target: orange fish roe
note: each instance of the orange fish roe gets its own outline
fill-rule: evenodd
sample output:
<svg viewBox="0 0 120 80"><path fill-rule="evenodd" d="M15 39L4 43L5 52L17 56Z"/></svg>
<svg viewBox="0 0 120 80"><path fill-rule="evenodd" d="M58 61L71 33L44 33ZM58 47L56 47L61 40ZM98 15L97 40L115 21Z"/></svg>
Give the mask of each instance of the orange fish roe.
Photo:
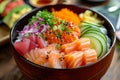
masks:
<svg viewBox="0 0 120 80"><path fill-rule="evenodd" d="M57 32L56 30L56 32L52 30L48 30L45 34L46 37L48 42L50 43L54 43L63 44L71 42L78 38L79 37L76 37L73 33L69 33L65 31L64 31L59 35L61 36L56 36L55 32L56 34ZM59 32L58 31L58 33L59 33Z"/></svg>
<svg viewBox="0 0 120 80"><path fill-rule="evenodd" d="M77 14L70 10L66 8L64 8L59 11L55 11L53 8L52 10L55 17L61 19L59 20L64 20L68 23L66 23L66 28L72 31L70 33L68 30L68 32L64 30L63 30L61 34L59 29L55 30L48 30L45 34L46 37L48 42L51 43L57 43L62 44L69 43L75 40L76 38L77 40L80 36L80 32L81 34L80 29L78 26L80 24L81 20L79 16ZM53 28L56 27L55 25ZM57 36L58 33L59 36ZM64 25L63 27L65 27Z"/></svg>
<svg viewBox="0 0 120 80"><path fill-rule="evenodd" d="M64 8L59 11L55 11L53 8L53 13L55 16L55 17L65 20L69 22L71 22L75 25L76 25L80 24L81 20L79 16L77 14L70 10L66 8Z"/></svg>

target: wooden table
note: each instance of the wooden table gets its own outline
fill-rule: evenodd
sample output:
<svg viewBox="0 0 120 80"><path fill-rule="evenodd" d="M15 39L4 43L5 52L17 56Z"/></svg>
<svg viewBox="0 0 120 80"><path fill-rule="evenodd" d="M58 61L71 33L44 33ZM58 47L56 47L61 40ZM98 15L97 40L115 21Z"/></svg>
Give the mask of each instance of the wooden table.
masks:
<svg viewBox="0 0 120 80"><path fill-rule="evenodd" d="M12 50L10 43L8 42L7 44L0 47L0 80L25 80L25 78L20 71L15 62L12 54L13 51ZM120 54L119 50L116 49L114 53L114 55L111 65L106 73L101 79L102 80L120 80L120 70L119 72L120 64L120 58L119 60L118 55L120 55ZM73 4L73 2L76 4L74 0L71 0L71 2L68 0L68 4ZM78 2L77 5L79 6Z"/></svg>

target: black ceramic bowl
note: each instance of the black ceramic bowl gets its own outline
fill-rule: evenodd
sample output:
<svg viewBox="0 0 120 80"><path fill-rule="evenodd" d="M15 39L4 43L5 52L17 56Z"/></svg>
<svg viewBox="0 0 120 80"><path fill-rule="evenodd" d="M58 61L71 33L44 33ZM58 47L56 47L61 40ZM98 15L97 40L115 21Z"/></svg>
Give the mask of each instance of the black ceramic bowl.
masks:
<svg viewBox="0 0 120 80"><path fill-rule="evenodd" d="M115 32L112 25L110 21L102 15L97 12L93 11L93 12L97 14L99 18L105 21L104 24L104 25L108 32L108 35L111 40L110 48L108 52L100 59L95 63L93 64L84 66L79 68L69 69L57 69L44 67L33 63L29 61L20 55L15 49L13 45L15 40L18 35L17 31L19 31L23 29L24 25L25 25L29 22L27 21L40 10L46 9L51 10L51 8L54 8L56 10L60 10L62 8L67 8L73 11L78 14L87 10L86 8L74 6L75 5L66 5L60 4L58 5L52 5L39 8L35 9L26 15L21 18L14 26L11 31L11 43L13 47L14 51L14 53L13 54L17 64L20 69L25 76L30 80L30 79L39 80L98 80L104 75L111 63L113 56L114 52L114 48L116 39Z"/></svg>

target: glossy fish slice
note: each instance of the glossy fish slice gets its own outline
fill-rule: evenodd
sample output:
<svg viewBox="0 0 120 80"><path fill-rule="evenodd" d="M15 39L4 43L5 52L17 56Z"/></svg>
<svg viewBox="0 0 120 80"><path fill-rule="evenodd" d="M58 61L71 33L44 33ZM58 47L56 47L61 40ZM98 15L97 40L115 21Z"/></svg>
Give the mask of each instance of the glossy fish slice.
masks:
<svg viewBox="0 0 120 80"><path fill-rule="evenodd" d="M80 38L80 45L78 49L79 50L83 50L90 49L90 39L88 38Z"/></svg>
<svg viewBox="0 0 120 80"><path fill-rule="evenodd" d="M72 53L65 55L65 60L67 68L76 68L80 67L81 63L82 65L83 59L83 52L79 51L75 51L77 52L72 52Z"/></svg>
<svg viewBox="0 0 120 80"><path fill-rule="evenodd" d="M62 54L56 53L52 53L52 51L49 55L48 61L49 65L49 67L54 68L61 68L59 69L64 68L65 68L65 64Z"/></svg>
<svg viewBox="0 0 120 80"><path fill-rule="evenodd" d="M91 48L90 47L90 39L88 38L82 38L78 39L70 43L65 44L61 46L61 50L65 52L67 54L68 54L73 51L79 51L87 49Z"/></svg>
<svg viewBox="0 0 120 80"><path fill-rule="evenodd" d="M84 55L83 60L84 62L83 63L84 65L96 62L97 60L97 54L95 50L93 49L88 49L84 51Z"/></svg>
<svg viewBox="0 0 120 80"><path fill-rule="evenodd" d="M43 53L41 49L37 48L33 50L32 50L28 53L25 55L25 59L26 58L31 61L37 64L44 65L47 61L47 57L45 53Z"/></svg>

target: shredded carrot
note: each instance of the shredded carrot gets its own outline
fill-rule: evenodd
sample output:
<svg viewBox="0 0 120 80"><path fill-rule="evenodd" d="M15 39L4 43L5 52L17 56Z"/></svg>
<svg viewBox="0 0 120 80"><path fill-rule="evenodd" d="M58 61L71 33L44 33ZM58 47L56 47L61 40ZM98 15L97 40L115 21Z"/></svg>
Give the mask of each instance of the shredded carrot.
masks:
<svg viewBox="0 0 120 80"><path fill-rule="evenodd" d="M81 20L79 16L77 14L70 10L66 8L64 8L59 11L55 11L53 8L53 14L57 17L61 19L65 20L69 22L71 22L76 25L80 24Z"/></svg>

